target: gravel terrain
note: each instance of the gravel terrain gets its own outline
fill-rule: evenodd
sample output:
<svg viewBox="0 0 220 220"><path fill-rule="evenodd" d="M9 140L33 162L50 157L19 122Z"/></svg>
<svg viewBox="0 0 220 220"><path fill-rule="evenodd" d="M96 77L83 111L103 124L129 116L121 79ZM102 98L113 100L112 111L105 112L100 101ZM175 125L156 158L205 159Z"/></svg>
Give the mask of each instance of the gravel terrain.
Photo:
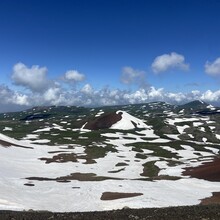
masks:
<svg viewBox="0 0 220 220"><path fill-rule="evenodd" d="M93 212L71 213L55 213L43 211L29 211L25 212L9 211L0 211L0 220L35 220L40 219L49 220L53 219L62 220L66 219L85 220L125 220L129 219L134 220L176 220L174 219L183 220L198 220L196 219L205 220L220 220L220 205L199 205L197 206L170 207L168 208L155 208L137 209L133 209L125 208L121 210L110 211L100 212Z"/></svg>

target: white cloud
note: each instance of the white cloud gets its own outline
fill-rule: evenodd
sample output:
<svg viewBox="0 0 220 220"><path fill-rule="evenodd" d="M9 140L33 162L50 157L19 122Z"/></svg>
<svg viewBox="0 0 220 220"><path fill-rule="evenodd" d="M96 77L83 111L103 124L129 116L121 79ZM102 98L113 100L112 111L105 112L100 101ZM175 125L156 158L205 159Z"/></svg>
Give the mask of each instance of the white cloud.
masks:
<svg viewBox="0 0 220 220"><path fill-rule="evenodd" d="M45 67L40 67L37 65L35 65L30 68L28 68L25 64L21 63L18 63L14 65L13 70L12 76L11 76L14 83L14 84L22 86L31 90L32 91L36 92L40 92L43 90L45 90L48 85L48 81L46 77L47 73L47 68Z"/></svg>
<svg viewBox="0 0 220 220"><path fill-rule="evenodd" d="M219 103L220 101L220 90L218 90L214 92L210 91L212 90L208 90L201 95L201 100L205 101L209 103L210 102L214 102Z"/></svg>
<svg viewBox="0 0 220 220"><path fill-rule="evenodd" d="M144 79L145 75L144 71L136 70L131 67L124 67L122 71L122 82L126 84L130 84L134 83L140 86L136 91L128 90L112 89L109 87L105 87L99 90L97 90L89 84L85 84L79 88L78 86L70 89L66 86L62 87L63 84L47 79L47 68L45 67L33 66L30 68L21 63L17 63L13 69L12 79L15 84L20 85L29 89L22 92L15 91L4 85L0 85L0 111L10 110L9 111L19 110L33 106L40 105L66 105L89 106L117 105L141 103L156 101L166 101L175 104L185 103L196 99L200 99L209 103L216 105L220 105L220 90L214 91L209 90L205 92L194 90L188 93L174 92L167 92L164 88L146 87L141 86L141 83L145 83ZM76 83L84 80L85 76L77 71L71 70L66 72L64 79Z"/></svg>
<svg viewBox="0 0 220 220"><path fill-rule="evenodd" d="M6 86L4 85L0 85L0 112L9 111L22 110L28 107L30 103L29 102L28 97L26 94L22 94L18 92L14 91L10 89Z"/></svg>
<svg viewBox="0 0 220 220"><path fill-rule="evenodd" d="M118 105L126 104L145 103L155 101L164 101L168 102L172 104L180 104L199 99L215 105L220 105L220 90L214 91L208 90L204 92L194 90L188 93L174 92L166 92L163 88L159 88L151 87L147 89L141 88L135 91L124 90L116 89L111 89L108 87L99 90L95 90L90 84L86 84L80 89L69 90L65 90L57 86L51 87L42 93L36 93L30 94L32 95L17 92L10 89L6 86L0 84L0 111L4 111L9 110L9 111L22 109L20 107L27 108L32 106L41 105L66 105L89 106Z"/></svg>
<svg viewBox="0 0 220 220"><path fill-rule="evenodd" d="M93 89L91 85L90 84L86 84L86 86L85 84L81 90L82 93L89 94L91 95L93 93Z"/></svg>
<svg viewBox="0 0 220 220"><path fill-rule="evenodd" d="M84 81L85 79L85 75L81 73L80 73L76 70L69 70L65 73L64 78L64 80L71 82L75 82L73 83Z"/></svg>
<svg viewBox="0 0 220 220"><path fill-rule="evenodd" d="M25 94L21 94L17 92L15 92L12 98L12 102L13 104L22 105L28 106L29 105L28 96Z"/></svg>
<svg viewBox="0 0 220 220"><path fill-rule="evenodd" d="M0 85L0 105L9 104L26 105L26 106L29 105L28 96L24 94L19 93L10 89L6 86L4 85Z"/></svg>
<svg viewBox="0 0 220 220"><path fill-rule="evenodd" d="M190 65L185 63L185 59L183 55L173 52L170 54L164 54L156 57L153 62L151 66L154 73L158 73L167 71L167 70L176 68L179 69L184 70L188 70Z"/></svg>
<svg viewBox="0 0 220 220"><path fill-rule="evenodd" d="M59 94L60 92L60 88L49 88L43 95L45 101L50 102L58 99Z"/></svg>
<svg viewBox="0 0 220 220"><path fill-rule="evenodd" d="M144 80L145 72L141 70L137 70L132 68L133 67L124 67L122 70L121 81L122 83L127 84L141 84Z"/></svg>
<svg viewBox="0 0 220 220"><path fill-rule="evenodd" d="M220 74L220 57L218 58L214 61L212 63L207 61L205 65L205 72L210 75L215 76L219 76Z"/></svg>
<svg viewBox="0 0 220 220"><path fill-rule="evenodd" d="M164 91L163 93L164 89L163 88L155 89L155 87L151 87L148 93L149 94L149 98L158 99L159 100L164 97L163 96Z"/></svg>
<svg viewBox="0 0 220 220"><path fill-rule="evenodd" d="M188 101L187 98L186 94L184 94L180 92L181 93L167 93L165 96L165 100L172 103L180 103L186 101L186 102ZM189 101L195 100L193 99Z"/></svg>

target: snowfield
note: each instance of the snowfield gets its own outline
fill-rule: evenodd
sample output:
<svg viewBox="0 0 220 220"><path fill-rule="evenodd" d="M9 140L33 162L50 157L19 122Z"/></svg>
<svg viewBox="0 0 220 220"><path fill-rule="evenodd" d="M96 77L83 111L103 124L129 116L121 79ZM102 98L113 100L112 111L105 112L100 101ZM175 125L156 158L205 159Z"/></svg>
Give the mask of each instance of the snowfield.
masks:
<svg viewBox="0 0 220 220"><path fill-rule="evenodd" d="M40 125L19 139L12 138L0 132L0 210L43 210L65 212L101 211L105 210L120 209L126 206L132 208L162 207L200 204L202 199L212 196L212 192L220 192L220 182L196 178L182 173L189 168L195 168L212 161L219 156L220 148L220 134L214 132L217 127L215 120L203 116L193 115L189 117L184 116L185 110L181 108L177 111L179 115L169 109L170 105L164 103L161 112L165 112L160 122L155 119L153 113L146 110L146 105L141 106L145 116L141 119L126 112L119 110L115 114L121 114L122 118L108 129L95 132L85 128L87 121L85 114L78 121L78 114L75 120L78 124L82 121L78 128L71 127L71 117L65 116L65 121L61 120L51 122L39 120ZM103 193L112 193L140 193L136 196L111 200L101 200ZM104 116L104 109L97 110L93 109L88 111L96 118ZM150 105L150 109L159 108L160 104L154 103ZM11 127L4 132L13 133L16 129ZM62 132L61 140L63 144L59 143ZM160 131L162 125L164 130ZM123 109L129 108L126 105Z"/></svg>
<svg viewBox="0 0 220 220"><path fill-rule="evenodd" d="M22 210L35 209L33 210L65 211L99 211L104 210L119 209L125 206L134 208L151 207L160 207L198 204L202 198L209 197L213 191L220 191L220 184L217 182L213 182L185 177L178 180L166 180L146 181L138 180L141 176L143 161L138 161L135 157L135 152L131 150L131 147L124 147L128 143L135 143L141 138L137 135L135 140L126 139L126 135L118 133L104 135L110 138L106 142L116 146L118 153L109 152L104 158L97 159L95 164L84 164L83 161L75 163L57 163L45 164L40 158L48 156L50 151L59 151L65 146L27 145L34 149L28 149L17 147L0 147L0 159L1 163L0 170L1 175L0 180L0 209ZM162 163L159 157L149 157L143 162L155 161L157 166L161 169L160 175L181 176L184 166L198 166L202 162L192 162L188 160L198 157L190 146L183 146L183 150L177 151L169 147L163 147L172 152L178 153L182 160L186 160L187 164L174 167L169 167L166 163ZM98 176L105 176L119 179L112 179L100 181L82 181L74 180L67 182L28 180L27 177L36 177L55 178L71 174L72 173L94 173ZM105 201L100 200L101 196L105 192L142 193L143 195L136 197ZM107 172L116 170L115 164L125 162L125 158L128 164L124 170L120 172ZM68 151L81 155L84 153L84 146L78 146ZM1 134L0 137L17 144L24 142L16 141ZM150 154L152 151L145 150L144 154ZM207 156L214 156L210 152ZM111 137L119 137L116 139L111 139ZM212 151L217 152L213 147ZM31 184L29 186L23 184Z"/></svg>

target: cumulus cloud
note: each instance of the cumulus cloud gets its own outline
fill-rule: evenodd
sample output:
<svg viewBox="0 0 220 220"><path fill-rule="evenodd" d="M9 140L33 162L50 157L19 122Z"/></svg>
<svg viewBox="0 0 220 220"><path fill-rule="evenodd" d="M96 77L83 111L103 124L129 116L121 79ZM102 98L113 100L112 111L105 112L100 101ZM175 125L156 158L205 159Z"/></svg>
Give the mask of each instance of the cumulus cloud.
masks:
<svg viewBox="0 0 220 220"><path fill-rule="evenodd" d="M125 84L140 84L144 81L145 73L145 72L141 70L137 70L127 66L128 67L123 67L122 72L121 78L121 82Z"/></svg>
<svg viewBox="0 0 220 220"><path fill-rule="evenodd" d="M0 112L9 111L22 110L28 107L30 103L26 94L22 94L16 91L14 91L8 88L8 86L4 85L0 85Z"/></svg>
<svg viewBox="0 0 220 220"><path fill-rule="evenodd" d="M164 101L168 102L172 104L180 104L199 99L211 104L218 105L220 104L220 90L214 91L208 90L203 92L196 90L187 93L177 92L168 92L162 88L149 87L148 89L140 88L135 91L115 89L112 89L108 87L103 88L99 90L95 90L90 84L86 84L80 89L69 90L65 90L60 87L53 87L49 88L42 93L33 93L32 95L24 94L14 91L10 89L6 86L0 85L0 111L4 111L5 109L12 110L18 110L22 107L23 109L29 107L39 105L66 105L89 106L96 106L119 105L128 104L145 103L155 101Z"/></svg>
<svg viewBox="0 0 220 220"><path fill-rule="evenodd" d="M57 100L58 100L58 98L60 94L60 88L49 88L48 91L47 89L43 95L45 101L47 102L51 102Z"/></svg>
<svg viewBox="0 0 220 220"><path fill-rule="evenodd" d="M201 95L201 99L208 102L219 103L220 101L220 90L214 91L214 92L210 90L208 90Z"/></svg>
<svg viewBox="0 0 220 220"><path fill-rule="evenodd" d="M220 74L220 57L218 58L214 61L213 62L209 62L207 61L205 65L205 72L210 75L215 76L219 76Z"/></svg>
<svg viewBox="0 0 220 220"><path fill-rule="evenodd" d="M25 64L21 63L16 63L13 68L13 72L11 77L13 82L15 85L19 85L31 90L31 91L36 92L40 92L43 90L45 90L48 85L48 81L46 77L47 73L47 68L45 67L40 67L37 65L33 65L32 67L28 68Z"/></svg>
<svg viewBox="0 0 220 220"><path fill-rule="evenodd" d="M82 93L90 95L93 93L93 89L91 85L89 84L85 84L81 90Z"/></svg>
<svg viewBox="0 0 220 220"><path fill-rule="evenodd" d="M12 80L16 85L20 85L28 89L21 92L13 90L5 85L0 85L0 111L22 110L29 107L43 105L66 105L89 106L96 106L117 105L141 103L156 101L165 101L174 104L180 104L199 99L215 105L220 105L220 90L214 91L208 90L203 92L196 90L187 93L179 92L168 92L164 89L151 86L141 86L142 83L145 83L145 72L140 70L136 70L131 67L124 67L122 70L122 74L121 79L124 84L133 84L140 85L136 91L130 90L112 89L108 86L98 90L94 88L88 83L81 86L70 89L66 86L62 87L63 84L47 79L47 68L45 67L33 66L29 68L22 63L17 63L13 69ZM66 72L62 79L75 83L81 82L85 80L85 75L75 70L71 70ZM213 64L218 62L214 61L212 64L208 63L209 67ZM179 63L184 64L184 59ZM177 67L174 64L173 67ZM167 56L172 56L172 54ZM165 68L170 68L170 66Z"/></svg>
<svg viewBox="0 0 220 220"><path fill-rule="evenodd" d="M64 80L68 82L74 83L78 82L81 82L85 80L85 75L81 73L76 70L68 70L64 75Z"/></svg>
<svg viewBox="0 0 220 220"><path fill-rule="evenodd" d="M179 69L184 70L184 71L189 69L189 64L186 64L185 62L185 58L183 55L173 52L170 54L164 54L156 57L153 62L151 66L154 73L159 73L164 72L170 69Z"/></svg>
<svg viewBox="0 0 220 220"><path fill-rule="evenodd" d="M27 106L29 105L28 96L24 94L22 94L16 91L14 91L10 89L6 86L4 85L0 85L0 104L4 105L5 104L10 104L23 105Z"/></svg>

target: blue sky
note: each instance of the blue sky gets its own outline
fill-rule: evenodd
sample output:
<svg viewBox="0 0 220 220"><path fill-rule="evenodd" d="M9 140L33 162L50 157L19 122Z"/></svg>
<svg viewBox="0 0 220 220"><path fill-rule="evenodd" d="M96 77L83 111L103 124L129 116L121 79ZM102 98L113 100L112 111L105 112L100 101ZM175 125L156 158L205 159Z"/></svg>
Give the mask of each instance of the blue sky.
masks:
<svg viewBox="0 0 220 220"><path fill-rule="evenodd" d="M220 34L220 1L215 0L105 0L14 0L0 0L0 85L1 111L23 108L35 105L67 104L78 105L107 105L145 102L159 100L177 103L185 102L198 98L216 105L220 105L220 92L219 88L220 82Z"/></svg>

